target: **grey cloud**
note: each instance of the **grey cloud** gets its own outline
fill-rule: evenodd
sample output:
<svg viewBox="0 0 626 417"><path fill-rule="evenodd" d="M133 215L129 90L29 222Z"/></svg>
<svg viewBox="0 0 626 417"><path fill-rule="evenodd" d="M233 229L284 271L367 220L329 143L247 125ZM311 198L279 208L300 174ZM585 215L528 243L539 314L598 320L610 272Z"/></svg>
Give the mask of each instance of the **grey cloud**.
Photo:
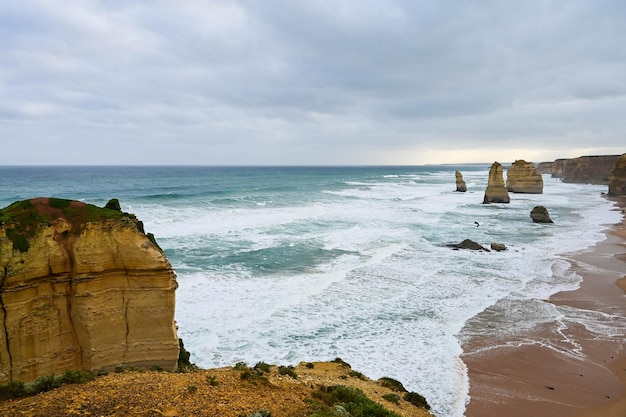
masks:
<svg viewBox="0 0 626 417"><path fill-rule="evenodd" d="M80 2L64 8L55 3L28 1L0 5L0 134L35 142L48 140L67 145L82 141L79 148L91 158L111 158L106 151L95 151L88 143L114 137L150 152L170 142L172 163L342 163L376 163L375 154L388 146L394 149L493 146L526 146L533 149L549 147L623 149L626 72L626 33L622 30L626 7L621 1L524 2L354 1L329 2L317 1L279 2L274 0L229 2L196 0L185 2ZM68 163L76 155L59 155L59 163ZM157 154L154 159L166 164L168 158Z"/></svg>

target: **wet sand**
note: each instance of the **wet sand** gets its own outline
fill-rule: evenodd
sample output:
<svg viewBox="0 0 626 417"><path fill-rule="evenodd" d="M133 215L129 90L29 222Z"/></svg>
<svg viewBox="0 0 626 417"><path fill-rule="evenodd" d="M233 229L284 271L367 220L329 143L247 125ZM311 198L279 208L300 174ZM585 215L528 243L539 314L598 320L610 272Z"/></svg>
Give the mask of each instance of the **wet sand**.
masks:
<svg viewBox="0 0 626 417"><path fill-rule="evenodd" d="M573 268L583 279L579 290L557 293L548 300L566 314L577 314L578 308L591 311L608 323L617 324L614 335L599 337L574 319L544 324L527 332L517 340L474 340L465 344L463 359L468 368L470 383L470 400L466 410L466 417L514 417L539 416L562 417L626 417L626 411L626 339L626 294L626 222L624 218L620 224L607 231L607 238L587 251L566 256ZM626 199L615 200L620 210L626 208ZM537 343L516 345L518 341L533 339ZM577 354L568 354L573 349Z"/></svg>

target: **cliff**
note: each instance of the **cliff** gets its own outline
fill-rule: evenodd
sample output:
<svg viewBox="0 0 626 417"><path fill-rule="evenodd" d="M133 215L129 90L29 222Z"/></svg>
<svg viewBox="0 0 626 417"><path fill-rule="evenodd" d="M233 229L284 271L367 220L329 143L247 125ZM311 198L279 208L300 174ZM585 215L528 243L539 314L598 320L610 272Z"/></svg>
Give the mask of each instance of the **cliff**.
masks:
<svg viewBox="0 0 626 417"><path fill-rule="evenodd" d="M536 168L530 163L523 160L516 160L508 170L506 184L508 191L518 193L543 194L543 178Z"/></svg>
<svg viewBox="0 0 626 417"><path fill-rule="evenodd" d="M626 154L623 154L618 160L610 172L609 177L609 188L608 195L613 196L621 196L626 195Z"/></svg>
<svg viewBox="0 0 626 417"><path fill-rule="evenodd" d="M554 161L552 168L552 177L557 178L562 178L563 182L574 183L603 184L608 184L609 180L609 174L621 155L605 155L603 156L586 156L570 159L558 159Z"/></svg>
<svg viewBox="0 0 626 417"><path fill-rule="evenodd" d="M488 183L484 197L483 204L492 203L509 203L510 199L503 177L503 169L501 164L497 162L494 162L489 172Z"/></svg>
<svg viewBox="0 0 626 417"><path fill-rule="evenodd" d="M40 376L78 369L93 370L121 365L134 366L157 365L169 370L176 369L179 348L174 319L175 291L177 284L172 268L161 250L150 236L145 234L141 223L132 215L75 201L47 198L40 198L15 203L0 211L0 364L0 384L12 381L31 381Z"/></svg>

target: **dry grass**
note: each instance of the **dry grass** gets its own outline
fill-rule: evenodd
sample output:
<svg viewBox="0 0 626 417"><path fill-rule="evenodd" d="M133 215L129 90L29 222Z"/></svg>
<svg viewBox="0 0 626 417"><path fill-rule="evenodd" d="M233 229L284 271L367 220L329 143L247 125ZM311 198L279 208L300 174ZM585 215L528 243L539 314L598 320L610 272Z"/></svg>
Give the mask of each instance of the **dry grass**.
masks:
<svg viewBox="0 0 626 417"><path fill-rule="evenodd" d="M388 409L406 417L421 417L432 416L426 410L420 409L402 400L395 404L383 399L383 395L393 393L391 389L383 387L380 383L361 376L356 377L349 367L336 363L318 362L311 368L301 364L295 368L297 379L287 375L279 375L278 368L274 366L260 376L255 374L242 378L243 371L232 368L202 370L190 373L172 373L152 371L128 371L121 373L112 373L87 383L78 385L65 385L58 389L31 397L0 402L0 415L15 416L140 416L153 417L166 416L171 417L194 416L237 417L246 416L260 410L268 410L272 417L302 417L310 415L310 401L315 391L322 387L336 385L344 385L360 389L371 399L378 402Z"/></svg>

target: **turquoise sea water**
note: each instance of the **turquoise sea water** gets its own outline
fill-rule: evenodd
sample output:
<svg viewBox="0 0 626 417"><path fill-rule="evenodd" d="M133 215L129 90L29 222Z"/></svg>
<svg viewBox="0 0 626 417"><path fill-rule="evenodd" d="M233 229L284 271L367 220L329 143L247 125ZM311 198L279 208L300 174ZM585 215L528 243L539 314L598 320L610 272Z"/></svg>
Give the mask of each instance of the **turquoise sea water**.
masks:
<svg viewBox="0 0 626 417"><path fill-rule="evenodd" d="M176 321L194 362L203 367L223 367L243 360L251 365L259 361L284 364L341 358L372 378L386 376L401 380L408 389L424 394L438 416L462 417L468 392L466 369L460 358L462 340L509 331L558 318L560 312L541 300L560 290L576 288L580 278L570 272L562 253L583 250L602 238L602 229L621 218L601 195L606 186L565 184L544 175L544 195L511 195L511 204L482 205L489 165L444 165L409 167L0 167L0 207L22 199L44 196L76 199L102 206L111 198L118 198L124 211L135 213L148 231L154 234L178 274ZM505 252L478 253L452 250L444 246L468 238L487 246L492 242L505 243L509 249ZM528 214L535 205L547 206L555 225L533 225ZM489 306L501 306L503 320L464 324ZM468 193L455 193L454 170L461 170L468 185ZM598 332L611 332L605 325L596 327Z"/></svg>

